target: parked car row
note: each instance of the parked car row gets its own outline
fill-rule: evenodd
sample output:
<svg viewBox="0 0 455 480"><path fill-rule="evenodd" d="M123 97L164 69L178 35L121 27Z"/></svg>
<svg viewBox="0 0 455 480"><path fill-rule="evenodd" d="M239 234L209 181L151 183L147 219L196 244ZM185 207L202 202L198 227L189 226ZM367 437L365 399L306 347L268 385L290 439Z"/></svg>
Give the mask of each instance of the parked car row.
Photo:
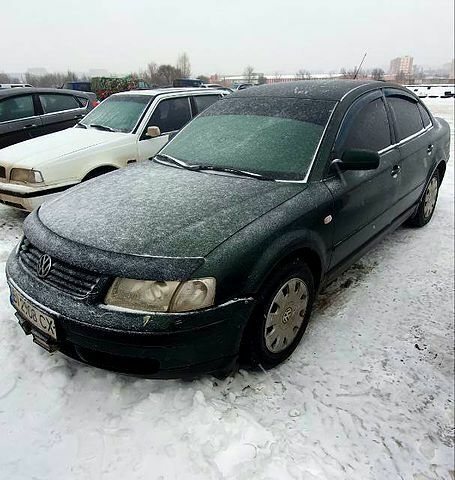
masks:
<svg viewBox="0 0 455 480"><path fill-rule="evenodd" d="M30 211L46 200L79 183L103 174L152 157L190 120L227 93L213 89L166 89L130 91L112 95L91 111L92 93L61 91L57 93L39 90L19 95L9 91L3 98L0 92L0 119L6 119L0 126L0 133L4 128L0 141L5 143L29 138L33 139L0 150L0 203ZM48 132L57 132L38 138L33 138ZM34 110L37 106L43 110ZM66 128L75 124L74 128Z"/></svg>
<svg viewBox="0 0 455 480"><path fill-rule="evenodd" d="M412 91L420 98L451 98L455 97L455 84L445 84L447 85L439 84L432 84L430 85L406 85L407 88Z"/></svg>
<svg viewBox="0 0 455 480"><path fill-rule="evenodd" d="M91 93L65 90L38 88L16 88L0 90L0 149L14 144L73 126L98 104L95 95Z"/></svg>
<svg viewBox="0 0 455 480"><path fill-rule="evenodd" d="M261 86L234 93L216 102L224 93L199 89L169 89L113 95L85 117L77 127L17 145L0 159L9 177L19 166L22 176L4 185L19 198L44 193L48 181L80 181L101 160L111 166L124 166L129 160L152 159L76 186L33 212L24 222L24 237L7 262L7 277L20 325L38 344L49 351L58 350L83 362L119 371L169 377L206 372L230 371L238 360L262 369L275 367L294 351L305 332L318 291L392 230L405 222L418 228L431 221L449 155L450 132L446 121L434 117L415 95L403 87L384 82L352 80L328 80ZM195 116L169 143L169 137Z"/></svg>

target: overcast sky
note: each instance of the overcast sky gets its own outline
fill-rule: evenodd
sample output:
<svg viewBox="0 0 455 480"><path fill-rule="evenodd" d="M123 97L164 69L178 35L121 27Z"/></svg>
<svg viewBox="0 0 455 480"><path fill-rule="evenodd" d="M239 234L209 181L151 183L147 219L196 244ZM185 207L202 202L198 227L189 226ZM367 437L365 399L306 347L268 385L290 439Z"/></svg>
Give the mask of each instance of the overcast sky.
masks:
<svg viewBox="0 0 455 480"><path fill-rule="evenodd" d="M388 67L391 58L407 54L413 55L415 64L437 67L453 59L454 0L242 0L190 0L123 0L41 0L37 1L20 0L0 3L0 72L23 72L32 67L43 67L50 71L71 69L80 72L99 67L119 74L143 68L150 61L175 64L178 54L186 50L189 55L194 75L216 73L241 73L248 64L253 65L258 73L293 73L302 68L317 72L339 71L341 67L351 68L358 64L364 52L368 52L365 68Z"/></svg>

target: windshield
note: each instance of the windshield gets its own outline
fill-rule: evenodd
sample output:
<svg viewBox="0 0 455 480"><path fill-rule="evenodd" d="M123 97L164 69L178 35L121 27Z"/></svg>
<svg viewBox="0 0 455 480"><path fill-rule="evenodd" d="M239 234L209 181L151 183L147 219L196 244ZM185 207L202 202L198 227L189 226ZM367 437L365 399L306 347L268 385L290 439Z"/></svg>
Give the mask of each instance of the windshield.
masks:
<svg viewBox="0 0 455 480"><path fill-rule="evenodd" d="M128 133L132 131L138 122L145 109L153 97L145 95L115 95L108 98L101 103L96 108L86 115L80 123L88 127L91 125L106 127L106 129Z"/></svg>
<svg viewBox="0 0 455 480"><path fill-rule="evenodd" d="M289 180L301 180L305 177L327 122L336 102L332 101L270 97L246 97L226 99L219 101L195 119L160 152L192 165L205 165L242 170L262 175L271 178Z"/></svg>

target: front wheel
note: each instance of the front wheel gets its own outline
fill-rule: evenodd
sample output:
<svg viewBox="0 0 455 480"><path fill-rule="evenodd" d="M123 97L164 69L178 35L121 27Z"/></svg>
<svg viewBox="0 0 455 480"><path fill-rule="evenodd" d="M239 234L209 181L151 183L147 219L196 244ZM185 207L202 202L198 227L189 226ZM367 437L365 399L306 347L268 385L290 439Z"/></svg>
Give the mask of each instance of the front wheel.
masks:
<svg viewBox="0 0 455 480"><path fill-rule="evenodd" d="M420 202L416 213L409 219L407 223L411 226L418 227L422 227L428 223L431 219L433 215L436 205L438 196L439 188L439 174L437 170L436 170L433 175L428 184L424 194Z"/></svg>
<svg viewBox="0 0 455 480"><path fill-rule="evenodd" d="M260 294L257 306L247 327L242 347L242 359L254 368L260 366L266 369L270 369L284 361L295 349L299 343L307 326L315 297L313 276L309 268L303 261L294 260L273 273L265 283Z"/></svg>

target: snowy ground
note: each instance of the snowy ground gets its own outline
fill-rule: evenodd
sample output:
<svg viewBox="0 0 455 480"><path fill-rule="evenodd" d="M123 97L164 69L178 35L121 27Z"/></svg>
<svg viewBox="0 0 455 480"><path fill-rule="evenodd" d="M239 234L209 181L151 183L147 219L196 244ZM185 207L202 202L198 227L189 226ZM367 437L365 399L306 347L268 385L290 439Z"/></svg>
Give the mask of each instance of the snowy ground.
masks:
<svg viewBox="0 0 455 480"><path fill-rule="evenodd" d="M351 269L323 295L302 343L288 362L269 373L241 373L222 382L209 377L191 382L136 379L84 366L57 354L51 357L21 332L9 304L3 264L19 237L24 215L0 205L0 480L127 479L331 479L413 479L453 479L453 422L454 198L453 139L452 155L432 224L421 230L400 228ZM446 118L454 129L452 100L432 99L428 103L435 114Z"/></svg>

